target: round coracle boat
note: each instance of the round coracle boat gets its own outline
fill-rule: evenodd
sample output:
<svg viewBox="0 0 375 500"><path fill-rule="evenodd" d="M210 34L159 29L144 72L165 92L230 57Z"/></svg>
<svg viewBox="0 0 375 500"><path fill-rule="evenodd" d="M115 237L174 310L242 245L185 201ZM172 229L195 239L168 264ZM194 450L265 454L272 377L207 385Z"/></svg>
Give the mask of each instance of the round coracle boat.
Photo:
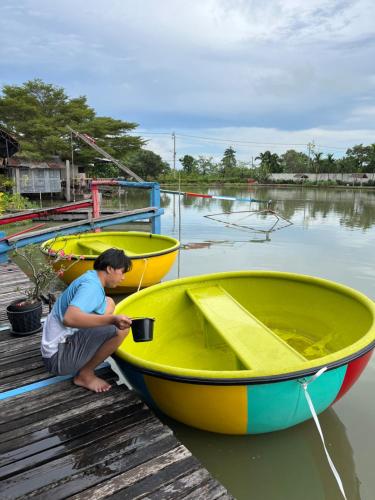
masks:
<svg viewBox="0 0 375 500"><path fill-rule="evenodd" d="M140 232L120 232L104 231L96 233L85 233L59 237L44 242L41 246L41 250L47 257L52 256L51 263L56 271L62 270L61 278L68 284L85 272L92 269L94 261L101 253L110 248L118 248L124 250L125 254L130 257L132 264L132 269L127 273L118 287L106 290L110 293L126 293L158 283L170 270L176 258L180 245L179 241L169 236ZM64 255L58 259L54 258L58 253Z"/></svg>
<svg viewBox="0 0 375 500"><path fill-rule="evenodd" d="M223 273L185 278L157 285L126 298L117 305L116 313L132 316L151 316L155 318L153 342L135 343L130 334L115 353L114 357L128 381L149 405L184 423L201 429L228 434L255 434L288 428L310 418L311 414L304 392L303 384L311 380L313 375L325 368L324 372L307 386L316 413L322 412L345 394L356 381L368 362L375 346L374 303L364 295L350 288L326 280L296 274L260 271L244 271Z"/></svg>

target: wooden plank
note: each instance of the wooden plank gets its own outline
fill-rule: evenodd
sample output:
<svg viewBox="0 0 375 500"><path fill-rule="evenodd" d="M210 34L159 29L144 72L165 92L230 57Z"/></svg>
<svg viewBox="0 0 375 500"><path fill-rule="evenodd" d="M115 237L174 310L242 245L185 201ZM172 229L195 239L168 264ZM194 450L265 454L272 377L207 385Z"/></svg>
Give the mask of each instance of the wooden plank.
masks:
<svg viewBox="0 0 375 500"><path fill-rule="evenodd" d="M119 411L123 416L129 413L140 404L144 408L144 403L135 396L134 393L127 393L123 390L123 395L119 394L115 401L103 398L100 405L96 405L94 413L91 404L91 409L87 412L83 410L75 414L65 415L65 419L56 421L48 426L43 426L45 422L42 422L42 427L30 433L25 428L23 433L10 432L5 435L6 441L0 443L0 453L6 458L7 454L12 453L24 453L24 456L28 456L28 449L41 449L46 448L50 445L50 441L54 442L57 438L59 444L63 431L68 437L70 434L70 429L76 427L79 423L86 422L90 425L92 421L96 422L96 425L100 426L102 421L112 418L112 414L116 419Z"/></svg>
<svg viewBox="0 0 375 500"><path fill-rule="evenodd" d="M127 498L127 491L126 489L138 482L146 480L155 475L160 473L162 470L187 458L192 458L190 451L182 445L176 445L178 446L130 470L115 476L109 480L93 488L90 488L70 498L73 500L99 500L109 496L113 497L116 492L121 491L121 498ZM193 460L196 465L196 459Z"/></svg>
<svg viewBox="0 0 375 500"><path fill-rule="evenodd" d="M44 387L42 391L38 389L12 397L1 409L0 414L0 425L9 421L17 420L20 416L24 417L31 414L41 412L46 408L50 408L67 401L71 401L76 398L80 398L88 394L86 391L72 383L72 379L64 381ZM114 383L117 378L116 374L109 369L105 368L97 371L96 374L110 383ZM1 435L2 430L0 430Z"/></svg>
<svg viewBox="0 0 375 500"><path fill-rule="evenodd" d="M44 366L39 367L32 370L27 370L23 372L13 376L7 377L0 381L0 393L15 389L22 386L48 379L53 376L47 372Z"/></svg>
<svg viewBox="0 0 375 500"><path fill-rule="evenodd" d="M53 449L55 453L59 446L68 443L75 439L81 438L86 435L92 433L105 427L117 423L117 427L123 428L125 424L129 424L129 421L124 420L136 414L137 424L142 420L142 411L148 419L150 416L150 412L142 402L137 397L132 399L119 401L114 404L104 408L100 414L91 416L88 420L83 421L79 418L68 420L67 425L65 421L59 430L55 426L53 432L48 432L46 437L40 440L40 435L34 440L27 438L9 441L8 443L8 449L3 445L0 457L0 464L2 466L17 462L33 456L34 461L37 454Z"/></svg>
<svg viewBox="0 0 375 500"><path fill-rule="evenodd" d="M63 411L65 410L65 417L74 410L87 403L92 404L96 402L102 404L106 399L110 399L113 403L114 398L119 396L118 394L114 396L113 391L108 391L104 393L92 393L88 390L82 389L82 397L70 400L67 409L66 400L59 404L48 407L43 410L43 420L47 420L57 412ZM20 429L25 426L24 432L28 431L34 423L40 421L40 413L32 413L27 415L21 416L17 419L13 419L7 422L4 422L1 427L1 434L6 433L15 429ZM6 441L6 435L1 437ZM59 390L57 386L55 390Z"/></svg>
<svg viewBox="0 0 375 500"><path fill-rule="evenodd" d="M94 426L95 432L90 432L91 429L85 430L81 426L77 435L70 436L63 444L42 449L37 453L28 454L13 462L10 456L4 458L9 462L0 467L0 480L3 480L11 476L41 465L50 463L53 460L70 453L74 454L78 451L86 449L91 445L96 444L101 440L107 442L117 436L119 429L127 429L137 426L144 427L152 417L149 411L141 408L133 413L117 421L109 423L108 425L101 427ZM65 430L62 434L65 439Z"/></svg>
<svg viewBox="0 0 375 500"><path fill-rule="evenodd" d="M196 465L195 470L190 470L188 468L177 476L174 481L168 481L166 477L165 484L161 483L160 487L148 493L147 497L151 500L173 500L177 498L189 498L210 500L216 498L226 492L225 488L210 477L208 471L199 466L198 469ZM116 495L112 499L121 498L120 495ZM124 498L135 498L128 496ZM134 496L135 491L132 492Z"/></svg>
<svg viewBox="0 0 375 500"><path fill-rule="evenodd" d="M146 475L143 479L141 478L136 482L121 490L112 495L111 498L115 500L141 498L146 497L147 499L155 497L162 499L167 498L167 486L173 491L172 499L183 498L184 494L189 492L196 487L194 483L191 488L181 488L179 482L181 478L194 472L201 467L196 458L190 456L171 464L152 475ZM145 471L147 471L147 462L144 466Z"/></svg>
<svg viewBox="0 0 375 500"><path fill-rule="evenodd" d="M152 422L120 431L107 439L95 442L87 447L78 450L73 454L66 455L34 468L9 477L0 483L0 497L5 498L13 498L31 493L38 498L51 498L55 500L69 496L101 482L106 478L112 477L120 472L134 467L145 461L147 457L152 457L165 452L173 447L175 440L170 430L160 424L155 418Z"/></svg>
<svg viewBox="0 0 375 500"><path fill-rule="evenodd" d="M85 400L81 406L77 404L71 407L65 403L57 406L54 412L47 417L45 417L44 412L37 418L33 418L31 422L25 423L25 427L19 427L8 422L6 427L4 424L4 433L1 434L1 440L3 443L10 440L43 430L44 428L55 425L59 425L67 419L79 417L83 419L87 418L87 414L99 411L100 408L115 403L119 398L118 392L111 389L110 391L98 395L92 394L86 391L92 397Z"/></svg>

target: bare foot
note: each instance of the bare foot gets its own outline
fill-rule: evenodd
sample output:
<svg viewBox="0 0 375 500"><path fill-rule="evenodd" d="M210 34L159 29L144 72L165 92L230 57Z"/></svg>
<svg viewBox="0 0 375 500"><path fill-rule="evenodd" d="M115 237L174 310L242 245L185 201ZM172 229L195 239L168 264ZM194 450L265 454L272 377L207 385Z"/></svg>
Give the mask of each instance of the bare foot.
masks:
<svg viewBox="0 0 375 500"><path fill-rule="evenodd" d="M85 372L84 373L80 372L73 380L74 384L85 388L97 393L106 392L112 387L104 380L98 377L93 372Z"/></svg>

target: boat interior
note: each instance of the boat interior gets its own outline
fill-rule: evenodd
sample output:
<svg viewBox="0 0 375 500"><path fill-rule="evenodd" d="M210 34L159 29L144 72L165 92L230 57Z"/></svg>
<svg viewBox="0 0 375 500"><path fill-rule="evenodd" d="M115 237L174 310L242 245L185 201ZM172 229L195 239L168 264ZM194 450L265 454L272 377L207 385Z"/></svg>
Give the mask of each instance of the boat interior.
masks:
<svg viewBox="0 0 375 500"><path fill-rule="evenodd" d="M133 296L119 304L116 311L131 316L151 316L156 317L154 341L142 344L133 343L130 335L119 349L134 356L161 365L199 370L229 371L234 370L273 370L285 371L290 367L298 367L307 361L319 359L337 353L354 343L367 333L373 322L373 314L359 299L335 286L324 286L318 283L266 277L249 278L239 277L235 278L200 282L193 279L191 283L182 280L181 284L147 291L144 298Z"/></svg>

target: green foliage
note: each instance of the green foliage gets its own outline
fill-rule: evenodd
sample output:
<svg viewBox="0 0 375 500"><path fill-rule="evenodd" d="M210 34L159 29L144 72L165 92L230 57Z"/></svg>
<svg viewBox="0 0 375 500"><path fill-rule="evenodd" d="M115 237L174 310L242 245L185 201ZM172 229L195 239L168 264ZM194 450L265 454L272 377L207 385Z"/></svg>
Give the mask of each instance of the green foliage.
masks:
<svg viewBox="0 0 375 500"><path fill-rule="evenodd" d="M14 135L20 143L21 147L20 155L27 158L41 160L57 155L64 159L70 158L71 154L70 134L67 130L67 125L80 132L87 133L95 138L96 142L116 158L121 160L131 151L139 149L145 142L139 137L126 135L136 128L137 124L105 117L96 116L94 109L88 106L86 97L70 98L66 95L64 89L44 82L40 78L26 82L22 85L4 85L0 99L0 125ZM94 162L98 154L86 145L77 142L74 147L76 163L86 164Z"/></svg>
<svg viewBox="0 0 375 500"><path fill-rule="evenodd" d="M300 173L307 172L308 166L308 156L302 152L298 152L292 149L287 151L282 155L280 157L281 164L282 168L282 171L290 173Z"/></svg>
<svg viewBox="0 0 375 500"><path fill-rule="evenodd" d="M231 174L236 166L237 162L235 154L235 151L231 146L224 151L223 157L221 161L222 167L222 171L224 175L224 176L231 175Z"/></svg>
<svg viewBox="0 0 375 500"><path fill-rule="evenodd" d="M197 171L197 160L195 160L195 158L190 155L184 155L184 157L179 159L179 160L183 167L183 171L187 174L192 174L192 173Z"/></svg>
<svg viewBox="0 0 375 500"><path fill-rule="evenodd" d="M17 193L18 194L5 193L0 191L0 214L12 210L20 210L28 208L33 208L34 204L28 200L28 199Z"/></svg>
<svg viewBox="0 0 375 500"><path fill-rule="evenodd" d="M125 164L134 172L146 180L149 179L157 179L160 175L168 173L170 169L169 165L165 162L164 162L160 156L149 150L141 149L128 155Z"/></svg>
<svg viewBox="0 0 375 500"><path fill-rule="evenodd" d="M265 175L268 171L268 175L272 173L279 173L283 171L281 161L278 155L267 150L263 153L260 153L256 160L260 160L261 164L260 167Z"/></svg>
<svg viewBox="0 0 375 500"><path fill-rule="evenodd" d="M0 174L0 191L3 192L9 191L12 187L13 187L14 183L8 176Z"/></svg>

